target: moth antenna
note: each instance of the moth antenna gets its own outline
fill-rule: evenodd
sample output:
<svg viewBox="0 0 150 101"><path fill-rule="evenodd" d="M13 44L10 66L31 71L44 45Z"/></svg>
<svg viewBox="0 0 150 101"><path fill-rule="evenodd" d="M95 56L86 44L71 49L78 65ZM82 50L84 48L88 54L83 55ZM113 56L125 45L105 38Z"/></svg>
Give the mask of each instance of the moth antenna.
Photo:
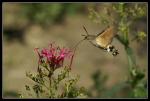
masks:
<svg viewBox="0 0 150 101"><path fill-rule="evenodd" d="M84 26L83 25L83 29L87 32L86 33L88 36L89 34Z"/></svg>

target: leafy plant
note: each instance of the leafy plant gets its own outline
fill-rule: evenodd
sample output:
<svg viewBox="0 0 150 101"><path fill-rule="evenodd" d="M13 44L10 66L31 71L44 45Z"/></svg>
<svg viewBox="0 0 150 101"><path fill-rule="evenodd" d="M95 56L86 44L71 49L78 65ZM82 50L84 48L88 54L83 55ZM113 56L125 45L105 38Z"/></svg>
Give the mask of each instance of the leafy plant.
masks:
<svg viewBox="0 0 150 101"><path fill-rule="evenodd" d="M39 58L37 72L37 74L33 74L29 72L25 74L27 75L26 76L32 80L35 84L33 86L25 85L26 89L27 92L28 90L28 95L33 98L71 98L82 97L86 97L85 92L85 88L83 87L80 88L75 86L79 78L79 76L73 77L70 72L71 72L71 65L74 54L73 51L70 50L66 48L55 47L54 44L50 44L48 48L43 48L39 53L39 49L37 47L35 50L38 54ZM64 59L65 61L67 57L68 58L70 59L70 63L69 66L66 66L62 69L64 63ZM61 89L61 87L63 87L62 91L60 91ZM62 70L58 71L56 71L60 69Z"/></svg>

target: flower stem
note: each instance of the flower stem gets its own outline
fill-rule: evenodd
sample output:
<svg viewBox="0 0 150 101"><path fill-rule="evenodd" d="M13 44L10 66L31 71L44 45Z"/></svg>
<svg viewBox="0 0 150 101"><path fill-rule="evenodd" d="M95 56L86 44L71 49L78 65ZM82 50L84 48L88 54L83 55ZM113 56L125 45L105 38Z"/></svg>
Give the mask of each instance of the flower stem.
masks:
<svg viewBox="0 0 150 101"><path fill-rule="evenodd" d="M49 97L51 98L51 94L52 96L51 91L51 76L49 76L49 94L50 96Z"/></svg>
<svg viewBox="0 0 150 101"><path fill-rule="evenodd" d="M52 71L50 71L48 76L49 78L49 97L52 98L52 73L53 75Z"/></svg>

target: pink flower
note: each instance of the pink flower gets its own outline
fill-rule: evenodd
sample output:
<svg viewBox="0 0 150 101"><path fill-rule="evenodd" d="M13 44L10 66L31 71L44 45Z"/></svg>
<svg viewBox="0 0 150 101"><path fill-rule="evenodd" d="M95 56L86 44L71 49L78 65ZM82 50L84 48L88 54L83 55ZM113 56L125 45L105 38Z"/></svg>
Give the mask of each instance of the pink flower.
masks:
<svg viewBox="0 0 150 101"><path fill-rule="evenodd" d="M35 49L39 56L39 62L37 63L42 64L44 60L46 64L47 63L51 69L55 70L56 69L63 66L64 61L66 58L71 59L69 67L71 68L72 61L74 54L70 49L64 48L60 49L60 48L55 46L51 43L48 47L49 48L44 48L39 52L38 48L35 48Z"/></svg>

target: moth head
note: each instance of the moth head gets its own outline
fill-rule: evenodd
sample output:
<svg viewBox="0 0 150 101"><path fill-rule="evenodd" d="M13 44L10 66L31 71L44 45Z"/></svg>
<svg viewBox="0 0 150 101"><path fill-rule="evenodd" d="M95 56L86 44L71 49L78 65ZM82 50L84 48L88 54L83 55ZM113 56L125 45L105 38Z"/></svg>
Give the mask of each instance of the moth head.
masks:
<svg viewBox="0 0 150 101"><path fill-rule="evenodd" d="M115 56L119 54L118 50L115 49L112 53L113 56Z"/></svg>
<svg viewBox="0 0 150 101"><path fill-rule="evenodd" d="M116 49L115 48L113 45L108 45L107 48L107 52L112 52L112 55L115 56L119 54L118 50Z"/></svg>

